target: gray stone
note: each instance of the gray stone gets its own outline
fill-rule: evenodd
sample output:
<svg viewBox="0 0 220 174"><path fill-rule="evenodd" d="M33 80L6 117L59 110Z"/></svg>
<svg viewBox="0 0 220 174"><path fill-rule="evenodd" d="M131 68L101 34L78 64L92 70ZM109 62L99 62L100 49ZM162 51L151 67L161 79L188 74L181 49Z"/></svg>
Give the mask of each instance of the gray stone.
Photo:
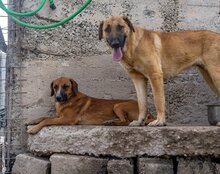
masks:
<svg viewBox="0 0 220 174"><path fill-rule="evenodd" d="M50 172L50 163L48 159L36 157L30 154L20 154L16 156L16 159L12 170L12 174L49 174Z"/></svg>
<svg viewBox="0 0 220 174"><path fill-rule="evenodd" d="M191 159L187 159L179 158L178 161L178 169L177 167L178 174L212 174L217 173L217 170L215 166L211 161L210 159L208 160Z"/></svg>
<svg viewBox="0 0 220 174"><path fill-rule="evenodd" d="M138 161L138 166L139 174L174 174L174 172L173 161L171 159L153 158L139 158Z"/></svg>
<svg viewBox="0 0 220 174"><path fill-rule="evenodd" d="M133 174L134 172L134 166L131 162L131 161L123 159L121 160L111 160L109 161L107 166L108 174Z"/></svg>
<svg viewBox="0 0 220 174"><path fill-rule="evenodd" d="M218 162L216 165L215 163L216 173L216 174L220 174L220 164Z"/></svg>
<svg viewBox="0 0 220 174"><path fill-rule="evenodd" d="M54 153L61 153L78 154L82 155L86 154L98 156L103 155L109 155L122 158L133 157L144 155L155 156L162 156L166 155L173 156L177 155L194 156L207 156L220 157L220 127L216 127L212 126L208 127L165 127L122 127L116 126L112 127L102 126L52 126L43 128L40 132L35 135L29 135L28 142L29 151L47 155Z"/></svg>
<svg viewBox="0 0 220 174"><path fill-rule="evenodd" d="M54 174L106 174L107 170L107 165L108 159L97 158L84 156L79 156L60 154L55 154L50 157L51 165L51 173Z"/></svg>
<svg viewBox="0 0 220 174"><path fill-rule="evenodd" d="M90 5L78 16L64 25L52 29L42 30L36 30L25 27L19 32L14 30L16 26L12 23L9 24L10 32L9 43L13 43L21 46L21 55L15 46L8 46L7 63L9 67L16 67L21 66L26 68L11 68L7 76L8 84L7 93L10 94L7 105L11 106L11 113L7 114L11 125L8 129L14 132L12 136L10 144L17 144L21 146L12 147L10 153L17 154L25 150L26 143L25 130L23 119L29 120L44 115L52 115L54 106L53 101L49 96L49 84L51 80L60 76L69 76L75 78L79 84L79 88L84 92L95 97L106 98L136 98L136 93L133 85L130 79L123 71L119 64L112 61L109 49L103 41L99 41L98 36L98 27L100 21L112 15L125 15L129 17L133 23L149 29L168 31L173 31L181 29L210 29L218 32L220 27L219 8L219 2L207 0L198 1L194 0L147 0L140 0L136 1L132 0L104 0L100 1L92 1ZM182 73L174 80L170 80L165 84L166 104L166 109L168 121L175 124L202 125L208 125L206 104L214 102L217 98L198 74L187 70L187 73ZM66 17L76 10L80 5L81 1L73 1L72 0L55 2L57 10L50 10L48 2L42 10L34 16L26 18L22 18L25 22L37 24L46 24L55 22ZM38 1L23 0L20 11L28 11L39 5ZM149 92L148 102L149 110L155 113L151 92ZM19 2L16 0L10 0L10 4Z"/></svg>
<svg viewBox="0 0 220 174"><path fill-rule="evenodd" d="M178 18L179 18L179 22L177 24L178 28L181 29L208 29L219 32L219 25L220 19L216 16L218 16L219 9L219 5L217 0L212 1L206 0L199 1L195 0L186 0L188 1L183 0L179 0L177 1L180 7ZM202 13L205 11L207 13Z"/></svg>

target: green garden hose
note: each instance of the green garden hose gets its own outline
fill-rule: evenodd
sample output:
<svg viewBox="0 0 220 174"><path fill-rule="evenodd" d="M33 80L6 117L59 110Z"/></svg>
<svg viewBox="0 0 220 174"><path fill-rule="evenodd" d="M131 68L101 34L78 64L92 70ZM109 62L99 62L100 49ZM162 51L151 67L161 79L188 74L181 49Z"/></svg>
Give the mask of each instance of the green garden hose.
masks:
<svg viewBox="0 0 220 174"><path fill-rule="evenodd" d="M88 0L79 7L76 12L75 12L66 18L62 20L61 21L46 25L36 25L27 23L20 20L15 17L14 15L23 16L30 16L35 14L33 13L37 13L37 9L38 11L43 7L42 4L44 5L46 0L43 0L39 6L34 10L30 12L27 12L26 15L21 15L23 13L18 12L15 12L10 10L6 8L2 2L2 0L0 0L0 8L6 12L14 21L21 25L29 28L42 29L46 29L56 27L65 23L69 21L79 14L82 11L87 7L92 0ZM55 9L56 8L53 2L53 0L49 0L51 9ZM12 14L12 12L15 13L19 13L17 14ZM27 15L27 13L31 14L32 15Z"/></svg>
<svg viewBox="0 0 220 174"><path fill-rule="evenodd" d="M22 13L20 12L16 12L9 9L5 7L2 1L3 0L0 0L0 8L6 12L7 13L11 15L24 16L31 16L35 14L41 9L43 9L41 8L45 5L46 1L47 0L42 0L42 1L39 6L35 9L29 12Z"/></svg>
<svg viewBox="0 0 220 174"><path fill-rule="evenodd" d="M49 0L50 6L50 8L54 10L55 9L56 9L55 5L54 4L54 0Z"/></svg>

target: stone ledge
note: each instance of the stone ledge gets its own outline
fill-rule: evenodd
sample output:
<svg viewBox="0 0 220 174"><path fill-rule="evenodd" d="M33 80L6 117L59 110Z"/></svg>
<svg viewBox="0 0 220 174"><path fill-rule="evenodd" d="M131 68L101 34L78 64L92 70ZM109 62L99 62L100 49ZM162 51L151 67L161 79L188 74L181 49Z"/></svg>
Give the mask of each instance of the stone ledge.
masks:
<svg viewBox="0 0 220 174"><path fill-rule="evenodd" d="M49 155L55 153L63 153L83 155L87 154L95 156L110 156L122 158L126 158L146 155L155 157L164 156L203 156L220 157L220 127L209 126L205 127L196 126L196 127L143 127L116 127L94 126L52 126L43 128L38 134L29 136L28 141L28 146L30 151L38 155Z"/></svg>

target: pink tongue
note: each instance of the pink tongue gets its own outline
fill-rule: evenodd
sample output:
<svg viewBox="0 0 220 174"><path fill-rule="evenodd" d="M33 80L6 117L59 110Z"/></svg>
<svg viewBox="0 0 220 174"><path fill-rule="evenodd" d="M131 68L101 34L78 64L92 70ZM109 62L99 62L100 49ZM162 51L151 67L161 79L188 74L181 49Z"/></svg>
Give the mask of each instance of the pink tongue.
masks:
<svg viewBox="0 0 220 174"><path fill-rule="evenodd" d="M120 61L122 58L122 51L120 47L118 48L114 48L113 50L112 57L114 61Z"/></svg>

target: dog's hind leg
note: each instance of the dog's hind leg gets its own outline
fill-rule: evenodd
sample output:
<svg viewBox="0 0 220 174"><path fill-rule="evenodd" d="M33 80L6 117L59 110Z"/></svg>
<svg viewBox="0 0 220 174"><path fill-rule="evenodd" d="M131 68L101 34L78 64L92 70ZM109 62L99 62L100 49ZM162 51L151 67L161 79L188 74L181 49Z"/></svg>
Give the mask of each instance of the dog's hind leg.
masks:
<svg viewBox="0 0 220 174"><path fill-rule="evenodd" d="M119 126L125 126L129 125L129 124L131 120L129 120L128 115L131 108L132 110L133 104L132 102L121 102L123 103L119 103L115 104L113 109L114 113L117 118L112 120L105 121L104 124L104 125ZM138 105L136 109L138 111ZM137 116L138 115L138 112L136 113L137 115L134 116Z"/></svg>
<svg viewBox="0 0 220 174"><path fill-rule="evenodd" d="M218 70L220 67L217 68L213 66L214 67L209 66L208 70L204 69L203 67L199 67L199 69L202 74L204 78L207 82L212 90L218 95L220 96L220 71ZM220 122L219 122L215 125L220 126Z"/></svg>
<svg viewBox="0 0 220 174"><path fill-rule="evenodd" d="M198 68L201 73L208 84L213 91L218 95L220 95L220 85L218 89L216 85L214 82L209 73L205 68L198 66ZM220 76L219 77L220 79Z"/></svg>
<svg viewBox="0 0 220 174"><path fill-rule="evenodd" d="M115 104L113 110L114 112L117 117L117 119L110 121L111 123L111 125L120 126L126 126L130 123L128 119L127 113L124 109L126 103L117 103L119 104Z"/></svg>
<svg viewBox="0 0 220 174"><path fill-rule="evenodd" d="M123 103L121 104L120 102L119 104L115 104L113 110L114 112L121 122L126 122L127 118L126 120L127 117L127 113L123 110Z"/></svg>
<svg viewBox="0 0 220 174"><path fill-rule="evenodd" d="M207 67L207 71L209 75L212 80L213 83L211 83L214 89L213 89L214 91L214 93L215 91L217 95L220 95L220 67L218 67L215 65L211 65Z"/></svg>

